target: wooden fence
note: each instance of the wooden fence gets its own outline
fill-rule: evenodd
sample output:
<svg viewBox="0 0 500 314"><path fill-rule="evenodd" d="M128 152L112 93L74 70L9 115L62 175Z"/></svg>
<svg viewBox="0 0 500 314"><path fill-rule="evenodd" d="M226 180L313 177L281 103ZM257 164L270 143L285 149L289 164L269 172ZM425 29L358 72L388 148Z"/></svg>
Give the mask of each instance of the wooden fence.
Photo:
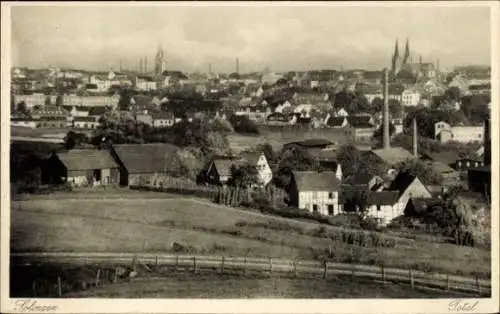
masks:
<svg viewBox="0 0 500 314"><path fill-rule="evenodd" d="M171 271L191 272L197 274L209 271L220 274L243 273L274 274L285 277L309 277L313 276L326 279L330 276L343 275L374 280L383 283L401 283L408 284L413 288L432 288L455 292L473 294L479 296L491 296L491 282L477 277L473 278L446 274L424 272L410 269L387 268L383 266L376 266L336 263L324 261L292 260L267 258L212 256L175 255L161 254L108 253L13 253L12 258L14 264L19 265L41 262L45 263L83 265L109 265L114 267L125 266L132 272L136 271L138 265L142 265L152 272L166 267ZM107 277L117 279L118 267L113 274L106 270ZM57 281L58 292L61 297L61 280L58 276ZM101 272L99 268L95 277L98 284Z"/></svg>

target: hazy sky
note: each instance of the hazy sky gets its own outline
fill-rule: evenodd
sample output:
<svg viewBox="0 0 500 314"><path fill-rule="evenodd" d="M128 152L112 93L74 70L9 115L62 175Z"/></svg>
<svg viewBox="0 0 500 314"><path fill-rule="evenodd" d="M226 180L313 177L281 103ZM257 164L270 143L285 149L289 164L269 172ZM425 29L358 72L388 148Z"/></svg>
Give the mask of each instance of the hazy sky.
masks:
<svg viewBox="0 0 500 314"><path fill-rule="evenodd" d="M214 71L231 72L235 70L235 58L240 58L240 72L259 71L267 67L273 71L306 70L313 68L361 68L378 69L389 65L395 39L399 38L401 53L405 41L408 36L415 62L421 53L425 61L435 61L438 57L442 68L464 64L490 64L490 12L488 7L405 7L341 7L337 6L309 7L213 7L75 7L12 7L12 56L14 65L38 68L52 66L98 69L117 68L121 59L126 69L138 69L140 57L148 57L148 69L152 69L154 56L160 41L164 49L168 69L188 71L207 71L210 62Z"/></svg>

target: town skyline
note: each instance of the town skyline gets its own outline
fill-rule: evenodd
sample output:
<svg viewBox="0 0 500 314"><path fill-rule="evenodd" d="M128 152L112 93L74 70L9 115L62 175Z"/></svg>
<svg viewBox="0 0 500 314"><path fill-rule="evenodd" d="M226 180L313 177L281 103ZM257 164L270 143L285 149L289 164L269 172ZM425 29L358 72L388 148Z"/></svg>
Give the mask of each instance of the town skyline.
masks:
<svg viewBox="0 0 500 314"><path fill-rule="evenodd" d="M148 68L153 69L155 56L159 43L164 48L166 69L190 72L207 72L210 63L213 72L230 73L235 71L235 61L238 57L240 73L263 71L266 67L275 72L331 69L357 69L378 70L389 66L396 38L402 51L405 41L409 38L413 61L417 62L420 56L426 62L435 63L439 59L441 69L446 70L458 65L490 65L490 12L488 7L287 7L281 6L261 7L211 7L203 6L179 7L77 7L19 7L12 7L12 66L33 68L56 67L101 70L118 69L121 61L125 70L139 70L140 58L148 58ZM456 22L463 26L460 38L454 36ZM77 18L82 22L77 24L73 22Z"/></svg>

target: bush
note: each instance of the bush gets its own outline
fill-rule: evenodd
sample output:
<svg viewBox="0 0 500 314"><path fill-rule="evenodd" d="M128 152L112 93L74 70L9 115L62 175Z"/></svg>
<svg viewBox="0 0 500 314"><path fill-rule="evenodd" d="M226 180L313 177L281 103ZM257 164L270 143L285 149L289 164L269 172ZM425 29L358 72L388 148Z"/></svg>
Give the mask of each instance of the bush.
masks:
<svg viewBox="0 0 500 314"><path fill-rule="evenodd" d="M361 229L361 219L359 215L346 213L348 214L341 214L331 217L328 218L328 223L331 225L340 227L344 227L352 229Z"/></svg>

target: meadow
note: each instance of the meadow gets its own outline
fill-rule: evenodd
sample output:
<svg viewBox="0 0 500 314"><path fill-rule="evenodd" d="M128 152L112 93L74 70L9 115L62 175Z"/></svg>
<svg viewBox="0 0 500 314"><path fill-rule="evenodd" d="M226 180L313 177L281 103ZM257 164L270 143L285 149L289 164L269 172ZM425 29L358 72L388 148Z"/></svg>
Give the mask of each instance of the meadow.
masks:
<svg viewBox="0 0 500 314"><path fill-rule="evenodd" d="M123 198L118 191L109 194L113 197L95 196L91 193L68 193L66 197L44 199L40 197L12 202L11 219L12 224L11 251L140 252L178 252L235 256L274 257L308 259L319 259L326 258L337 261L367 264L382 264L389 266L464 275L478 275L482 277L490 277L490 252L482 249L408 239L392 236L394 246L387 247L351 244L338 240L336 236L343 228L273 216L217 205L205 200L193 198L179 198L163 193L137 192L137 197L129 196L130 191L123 190Z"/></svg>

